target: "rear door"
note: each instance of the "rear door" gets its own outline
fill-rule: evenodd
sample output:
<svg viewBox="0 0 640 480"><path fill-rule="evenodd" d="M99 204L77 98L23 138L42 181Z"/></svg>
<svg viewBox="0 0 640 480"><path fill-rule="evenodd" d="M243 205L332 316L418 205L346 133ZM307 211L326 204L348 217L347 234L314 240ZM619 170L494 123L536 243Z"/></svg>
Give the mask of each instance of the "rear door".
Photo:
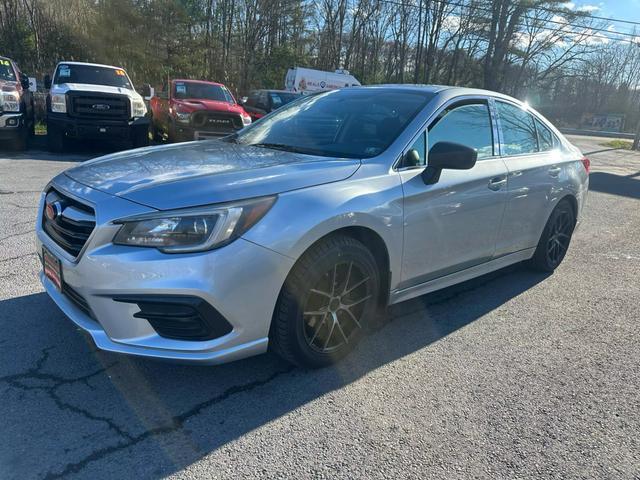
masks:
<svg viewBox="0 0 640 480"><path fill-rule="evenodd" d="M502 255L535 247L538 242L549 212L554 186L558 184L561 170L558 164L561 160L557 148L557 140L551 131L522 106L506 101L495 99L499 127L501 152L508 171L508 198L501 230L496 247L496 255Z"/></svg>
<svg viewBox="0 0 640 480"><path fill-rule="evenodd" d="M495 245L506 202L507 171L503 161L498 155L496 134L487 99L478 98L456 101L443 108L427 129L416 137L411 148L420 152L421 166L403 166L399 169L404 191L404 249L401 288L409 287L489 261L494 255ZM421 174L428 159L426 152L438 141L456 142L473 148L478 152L478 161L471 170L443 170L437 183L427 186L422 179Z"/></svg>

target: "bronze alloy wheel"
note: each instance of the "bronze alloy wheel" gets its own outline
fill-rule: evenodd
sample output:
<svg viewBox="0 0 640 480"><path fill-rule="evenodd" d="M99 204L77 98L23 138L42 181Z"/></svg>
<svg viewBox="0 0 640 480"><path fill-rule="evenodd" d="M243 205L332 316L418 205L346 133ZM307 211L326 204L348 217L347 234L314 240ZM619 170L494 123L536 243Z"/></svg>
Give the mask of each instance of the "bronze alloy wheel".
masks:
<svg viewBox="0 0 640 480"><path fill-rule="evenodd" d="M330 353L336 351L349 342L363 328L362 319L365 309L366 301L372 298L371 289L371 277L366 275L355 262L336 263L333 268L325 273L314 287L310 289L303 313L305 339L310 347L315 351L322 353Z"/></svg>

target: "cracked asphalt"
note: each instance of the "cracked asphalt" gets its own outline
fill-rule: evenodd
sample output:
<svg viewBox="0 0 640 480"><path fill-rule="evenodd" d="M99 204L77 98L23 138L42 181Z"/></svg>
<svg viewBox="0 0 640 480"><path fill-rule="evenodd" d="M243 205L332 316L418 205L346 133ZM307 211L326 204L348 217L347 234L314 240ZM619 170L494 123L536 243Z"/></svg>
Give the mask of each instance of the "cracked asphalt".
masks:
<svg viewBox="0 0 640 480"><path fill-rule="evenodd" d="M0 153L0 479L64 478L448 478L640 478L640 328L640 154L615 150L591 155L593 170L586 214L563 265L550 277L517 266L393 307L388 324L363 341L353 355L337 367L310 372L291 367L270 354L218 367L194 367L134 359L98 351L88 337L69 322L46 295L36 278L40 267L33 250L33 230L39 193L51 176L99 152L93 151L54 156L36 149L20 154ZM571 137L585 152L603 150L597 138Z"/></svg>

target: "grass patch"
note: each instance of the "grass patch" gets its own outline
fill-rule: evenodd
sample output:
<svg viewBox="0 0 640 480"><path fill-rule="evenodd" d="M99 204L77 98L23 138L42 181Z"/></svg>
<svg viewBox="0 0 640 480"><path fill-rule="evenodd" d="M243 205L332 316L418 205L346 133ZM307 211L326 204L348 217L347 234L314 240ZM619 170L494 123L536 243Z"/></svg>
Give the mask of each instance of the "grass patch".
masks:
<svg viewBox="0 0 640 480"><path fill-rule="evenodd" d="M42 122L37 122L35 125L35 134L38 135L46 135L47 131L46 124L45 124Z"/></svg>
<svg viewBox="0 0 640 480"><path fill-rule="evenodd" d="M613 139L615 140L608 141L600 144L601 146L618 149L631 150L632 148L633 143L634 142L625 140L617 139Z"/></svg>

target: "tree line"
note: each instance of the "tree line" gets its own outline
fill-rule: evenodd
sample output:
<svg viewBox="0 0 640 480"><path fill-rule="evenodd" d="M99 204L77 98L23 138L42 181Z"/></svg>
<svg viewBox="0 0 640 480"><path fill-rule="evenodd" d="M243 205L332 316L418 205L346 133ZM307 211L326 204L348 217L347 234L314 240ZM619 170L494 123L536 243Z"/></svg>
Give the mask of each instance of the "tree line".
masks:
<svg viewBox="0 0 640 480"><path fill-rule="evenodd" d="M625 114L627 130L633 129L640 116L640 39L633 30L621 33L616 25L582 11L566 8L567 3L557 0L0 0L0 54L13 57L25 71L40 78L60 60L89 61L120 65L128 71L136 85L143 83L160 84L168 77L204 78L223 82L239 95L253 88L283 88L285 71L294 65L329 70L346 68L363 83L432 83L478 87L500 91L528 101L558 123L574 127L588 114Z"/></svg>

